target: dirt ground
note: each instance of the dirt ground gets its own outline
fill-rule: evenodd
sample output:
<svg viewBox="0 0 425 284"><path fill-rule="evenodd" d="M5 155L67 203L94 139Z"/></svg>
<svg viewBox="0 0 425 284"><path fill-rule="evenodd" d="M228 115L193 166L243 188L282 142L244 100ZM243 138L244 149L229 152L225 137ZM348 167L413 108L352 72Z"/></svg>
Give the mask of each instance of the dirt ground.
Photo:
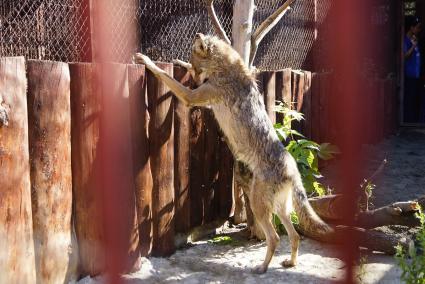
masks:
<svg viewBox="0 0 425 284"><path fill-rule="evenodd" d="M241 235L240 229L224 229L226 233L230 234L232 241L225 245L208 242L208 239L192 243L171 256L167 258L143 258L141 270L133 274L123 276L127 283L200 283L244 283L248 284L265 283L331 283L343 279L345 264L338 258L339 246L327 245L308 239L303 239L300 246L299 261L297 266L292 268L284 268L279 265L281 261L289 257L290 253L287 236L281 236L281 244L274 257L266 274L260 275L251 274L250 269L261 262L265 256L266 247L265 243L248 240ZM377 179L373 202L377 207L396 201L410 200L425 194L425 130L411 129L402 129L399 134L393 136L377 145L366 145L363 149L367 161L364 168L365 178L374 172L385 157L388 162L384 170ZM364 252L357 271L357 279L359 283L400 283L400 271L395 262L393 257L374 252ZM87 277L77 283L82 284L94 284L105 282L103 277L91 278ZM336 162L323 172L333 176L338 176L338 165ZM332 182L333 177L328 177L327 181Z"/></svg>

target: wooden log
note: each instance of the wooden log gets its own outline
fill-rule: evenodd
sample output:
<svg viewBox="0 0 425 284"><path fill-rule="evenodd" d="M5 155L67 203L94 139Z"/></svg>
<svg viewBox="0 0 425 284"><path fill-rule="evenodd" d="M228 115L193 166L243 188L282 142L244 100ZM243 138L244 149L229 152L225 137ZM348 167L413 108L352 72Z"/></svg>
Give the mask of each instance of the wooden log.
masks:
<svg viewBox="0 0 425 284"><path fill-rule="evenodd" d="M320 98L321 93L320 90L321 86L320 85L320 73L313 73L311 79L311 139L316 142L321 143L321 139L320 130L320 124L322 109L321 111Z"/></svg>
<svg viewBox="0 0 425 284"><path fill-rule="evenodd" d="M175 136L174 155L175 159L174 164L174 176L175 198L175 220L176 218L175 227L177 233L187 233L191 227L190 220L190 148L190 108L186 106L178 100L174 100L175 113L174 124L174 138ZM192 84L189 72L183 68L179 67L174 67L174 78L186 86L190 87Z"/></svg>
<svg viewBox="0 0 425 284"><path fill-rule="evenodd" d="M319 107L320 111L320 119L319 123L320 133L320 137L319 142L323 143L324 142L329 142L330 140L329 128L330 124L329 118L330 108L329 100L330 86L330 75L326 73L322 73L319 77L320 83Z"/></svg>
<svg viewBox="0 0 425 284"><path fill-rule="evenodd" d="M274 109L276 98L276 77L275 72L271 71L265 71L263 72L262 73L262 81L263 91L264 101L267 113L273 124L277 123L276 122L276 115Z"/></svg>
<svg viewBox="0 0 425 284"><path fill-rule="evenodd" d="M213 221L217 214L218 200L214 201L216 192L219 173L218 172L218 166L219 140L218 127L212 110L208 109L204 109L204 115L205 145L205 150L203 154L203 171L202 175L203 179L203 187L201 187L203 204L203 216L202 225Z"/></svg>
<svg viewBox="0 0 425 284"><path fill-rule="evenodd" d="M133 168L130 111L128 72L127 65L107 63L99 65L102 91L102 113L100 138L102 159L102 178L104 182L103 186L104 220L107 271L113 275L135 271L140 267L138 241L139 237L137 225L134 175Z"/></svg>
<svg viewBox="0 0 425 284"><path fill-rule="evenodd" d="M232 193L233 173L234 161L233 156L225 141L223 137L220 139L219 152L219 166L218 189L218 208L219 212L218 214L220 218L229 218L232 205Z"/></svg>
<svg viewBox="0 0 425 284"><path fill-rule="evenodd" d="M150 116L149 128L150 142L150 157L153 182L152 202L153 218L153 240L152 255L159 256L166 256L171 254L175 251L174 240L174 154L174 148L173 111L172 94L163 82L157 80L150 71L147 74L147 85L148 101ZM158 66L164 70L171 76L173 76L173 65L166 63L158 63Z"/></svg>
<svg viewBox="0 0 425 284"><path fill-rule="evenodd" d="M77 278L76 252L72 255L71 235L72 231L71 221L72 203L71 139L70 85L70 76L68 64L59 62L29 60L27 64L28 72L28 111L31 182L32 206L37 282L44 283L66 283Z"/></svg>
<svg viewBox="0 0 425 284"><path fill-rule="evenodd" d="M312 73L308 71L303 71L304 77L304 84L303 97L301 111L304 115L304 119L301 124L303 130L303 134L306 138L311 139L312 137L312 96L311 87L312 77Z"/></svg>
<svg viewBox="0 0 425 284"><path fill-rule="evenodd" d="M1 88L0 101L0 107L2 111L2 121L0 125L0 194L1 198L0 207L0 283L36 283L36 278L33 235L31 201L30 175L28 143L27 100L26 93L27 83L25 67L25 61L23 57L5 57L0 59L0 84Z"/></svg>
<svg viewBox="0 0 425 284"><path fill-rule="evenodd" d="M202 108L196 107L191 109L190 120L191 120L190 137L190 154L191 158L190 163L191 167L190 176L190 185L192 190L190 192L190 219L191 227L202 225L203 215L203 200L202 196L203 180L203 154L205 150L205 144L204 115Z"/></svg>
<svg viewBox="0 0 425 284"><path fill-rule="evenodd" d="M98 275L105 269L105 250L104 246L105 236L103 228L104 219L102 206L103 192L103 185L101 177L101 167L102 161L99 146L101 112L102 108L101 91L96 76L95 64L79 63L74 63L70 66L71 86L71 105L72 167L74 215L74 224L79 246L79 266L81 275Z"/></svg>
<svg viewBox="0 0 425 284"><path fill-rule="evenodd" d="M276 72L276 87L275 94L276 100L286 103L289 107L291 104L291 68L287 68ZM283 121L283 114L276 113L276 122L278 122L282 123Z"/></svg>
<svg viewBox="0 0 425 284"><path fill-rule="evenodd" d="M367 229L390 225L400 225L412 227L419 226L420 224L419 220L415 215L418 209L418 202L410 201L408 202L398 202L372 210L358 212L355 221L357 226ZM336 222L341 221L343 215L346 210L346 207L343 201L342 195L328 195L322 197L310 198L309 201L316 213L322 218L329 221Z"/></svg>
<svg viewBox="0 0 425 284"><path fill-rule="evenodd" d="M149 119L147 103L145 65L128 65L128 82L129 86L130 118L133 160L133 170L135 182L135 193L136 203L137 221L139 236L139 248L141 256L147 256L151 253L153 228L152 219L152 180L149 155L148 125Z"/></svg>
<svg viewBox="0 0 425 284"><path fill-rule="evenodd" d="M291 75L291 89L292 91L291 100L293 104L291 108L299 112L303 111L302 110L304 94L304 79L305 81L304 74L300 71L292 70ZM302 125L301 122L297 122L295 121L293 126L292 128L302 133L303 133Z"/></svg>
<svg viewBox="0 0 425 284"><path fill-rule="evenodd" d="M347 244L347 236L349 235L356 240L359 247L363 247L373 251L379 251L393 256L396 252L395 247L400 243L404 248L408 247L409 240L400 238L394 235L387 234L381 231L367 230L363 228L343 226L344 225L333 226L333 232L325 235L319 234L310 228L301 224L296 226L296 229L303 235L321 242L344 245L354 245L352 244Z"/></svg>

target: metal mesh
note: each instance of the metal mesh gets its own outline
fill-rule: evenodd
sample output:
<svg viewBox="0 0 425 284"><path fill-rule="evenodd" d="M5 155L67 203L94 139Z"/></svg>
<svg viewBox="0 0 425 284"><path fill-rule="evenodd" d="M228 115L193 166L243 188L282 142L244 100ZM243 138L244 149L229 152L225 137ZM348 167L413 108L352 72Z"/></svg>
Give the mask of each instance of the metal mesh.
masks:
<svg viewBox="0 0 425 284"><path fill-rule="evenodd" d="M148 55L157 60L168 61L177 58L183 60L188 60L194 35L199 32L210 34L214 32L203 0L158 0L156 1L141 1L140 10L141 50ZM233 0L215 0L214 5L218 17L222 25L230 38L231 36Z"/></svg>
<svg viewBox="0 0 425 284"><path fill-rule="evenodd" d="M78 0L0 0L0 56L23 55L29 58L68 61L89 61L96 56L97 50L91 51L92 43L90 22L101 23L104 32L102 44L107 43L101 49L107 59L118 62L129 63L134 52L141 50L155 60L170 61L175 58L188 61L191 44L195 33L200 32L213 34L213 28L208 15L204 0L104 0L100 1ZM254 64L260 70L275 70L288 67L316 71L330 70L328 46L332 28L328 20L333 0L297 0L292 6L292 10L273 28L260 44ZM231 39L232 17L234 0L215 0L214 5L217 15L227 34ZM254 30L286 0L256 0L257 9L254 15ZM103 10L99 15L89 11L89 3L93 3L92 10ZM379 0L379 2L395 2L390 0ZM92 34L97 34L96 25ZM100 15L101 20L95 18ZM393 6L388 12L393 11Z"/></svg>
<svg viewBox="0 0 425 284"><path fill-rule="evenodd" d="M22 0L18 1L10 0L0 0L0 56L11 56L22 55L34 59L43 59L65 61L85 61L89 56L90 50L88 0Z"/></svg>

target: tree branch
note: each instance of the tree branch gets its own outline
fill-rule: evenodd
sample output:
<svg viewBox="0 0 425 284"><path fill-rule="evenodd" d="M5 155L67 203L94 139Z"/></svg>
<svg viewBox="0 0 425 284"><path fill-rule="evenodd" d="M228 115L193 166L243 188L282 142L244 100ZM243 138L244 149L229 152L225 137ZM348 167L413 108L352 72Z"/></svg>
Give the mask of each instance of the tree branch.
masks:
<svg viewBox="0 0 425 284"><path fill-rule="evenodd" d="M264 21L260 25L253 34L251 38L251 47L249 63L249 67L251 67L255 57L257 50L259 44L264 37L280 20L286 12L290 9L289 5L293 4L296 0L288 0Z"/></svg>
<svg viewBox="0 0 425 284"><path fill-rule="evenodd" d="M213 4L213 0L206 0L207 7L208 13L210 17L214 27L215 31L220 38L230 45L231 45L231 42L223 28L220 23L215 12L215 10Z"/></svg>

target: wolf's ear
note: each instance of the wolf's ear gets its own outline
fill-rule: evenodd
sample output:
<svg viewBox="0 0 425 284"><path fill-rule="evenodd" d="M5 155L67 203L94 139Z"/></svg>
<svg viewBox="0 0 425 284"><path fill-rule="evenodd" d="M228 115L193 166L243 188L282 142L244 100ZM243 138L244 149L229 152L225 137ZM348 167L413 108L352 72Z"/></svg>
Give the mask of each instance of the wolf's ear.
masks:
<svg viewBox="0 0 425 284"><path fill-rule="evenodd" d="M205 35L204 35L201 33L197 33L195 36L195 44L194 42L195 47L195 51L200 55L204 57L206 57L208 52L206 43L205 42Z"/></svg>

